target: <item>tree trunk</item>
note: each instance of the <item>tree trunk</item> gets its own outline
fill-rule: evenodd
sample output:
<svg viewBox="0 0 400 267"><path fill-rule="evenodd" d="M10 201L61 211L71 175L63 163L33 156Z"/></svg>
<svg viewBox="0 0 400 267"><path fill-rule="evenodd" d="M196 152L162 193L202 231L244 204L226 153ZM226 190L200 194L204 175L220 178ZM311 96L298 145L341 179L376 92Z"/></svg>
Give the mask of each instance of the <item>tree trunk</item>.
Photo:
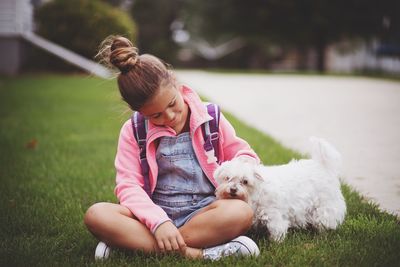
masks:
<svg viewBox="0 0 400 267"><path fill-rule="evenodd" d="M326 69L325 62L325 53L327 45L325 37L321 34L317 37L316 47L317 57L317 68L318 72L323 73L324 73Z"/></svg>
<svg viewBox="0 0 400 267"><path fill-rule="evenodd" d="M298 45L297 50L297 59L296 66L297 70L303 71L308 70L308 49L306 46L302 45Z"/></svg>

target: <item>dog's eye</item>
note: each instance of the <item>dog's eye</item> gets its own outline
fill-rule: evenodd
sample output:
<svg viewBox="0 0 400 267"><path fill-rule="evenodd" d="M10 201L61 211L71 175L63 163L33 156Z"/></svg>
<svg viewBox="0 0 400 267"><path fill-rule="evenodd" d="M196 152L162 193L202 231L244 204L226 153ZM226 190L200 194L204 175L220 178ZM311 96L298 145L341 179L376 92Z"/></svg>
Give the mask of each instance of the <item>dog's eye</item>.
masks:
<svg viewBox="0 0 400 267"><path fill-rule="evenodd" d="M246 184L247 186L248 182L247 180L243 180L242 182L245 186Z"/></svg>
<svg viewBox="0 0 400 267"><path fill-rule="evenodd" d="M229 177L224 177L224 181L228 181L229 179Z"/></svg>

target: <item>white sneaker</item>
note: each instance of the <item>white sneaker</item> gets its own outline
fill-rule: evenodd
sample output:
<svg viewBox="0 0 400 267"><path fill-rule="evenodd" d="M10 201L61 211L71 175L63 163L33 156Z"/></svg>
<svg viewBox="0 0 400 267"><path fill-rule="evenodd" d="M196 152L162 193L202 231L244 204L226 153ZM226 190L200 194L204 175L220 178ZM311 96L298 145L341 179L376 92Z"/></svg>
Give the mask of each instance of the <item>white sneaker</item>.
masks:
<svg viewBox="0 0 400 267"><path fill-rule="evenodd" d="M110 253L110 247L106 244L103 242L99 242L95 250L95 259L98 260L103 260L108 258Z"/></svg>
<svg viewBox="0 0 400 267"><path fill-rule="evenodd" d="M208 248L203 250L203 259L218 260L223 257L230 256L258 256L260 252L258 247L256 243L251 239L245 236L240 236L227 243L214 247Z"/></svg>

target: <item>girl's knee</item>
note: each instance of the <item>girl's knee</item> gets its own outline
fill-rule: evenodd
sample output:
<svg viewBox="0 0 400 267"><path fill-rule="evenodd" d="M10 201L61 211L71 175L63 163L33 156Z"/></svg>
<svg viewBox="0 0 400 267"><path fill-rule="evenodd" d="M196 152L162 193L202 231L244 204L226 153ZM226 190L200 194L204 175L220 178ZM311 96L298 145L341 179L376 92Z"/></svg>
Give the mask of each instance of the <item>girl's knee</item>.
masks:
<svg viewBox="0 0 400 267"><path fill-rule="evenodd" d="M235 211L240 214L237 214L237 216L242 219L242 224L247 231L251 226L253 221L253 219L254 213L250 205L243 201L239 200L236 201L238 202L234 204L235 206Z"/></svg>
<svg viewBox="0 0 400 267"><path fill-rule="evenodd" d="M245 202L241 200L234 199L231 199L227 200L223 200L217 205L220 205L221 210L226 214L226 218L227 218L237 225L242 227L243 231L247 231L251 226L252 225L253 217L254 214L252 208Z"/></svg>
<svg viewBox="0 0 400 267"><path fill-rule="evenodd" d="M102 222L104 217L107 212L107 204L109 203L105 203L101 202L102 203L96 203L90 207L89 208L85 214L84 218L84 222L87 228L92 231L92 230L96 229L98 225Z"/></svg>
<svg viewBox="0 0 400 267"><path fill-rule="evenodd" d="M116 216L126 216L131 218L135 218L129 209L125 207L118 204L111 203L105 202L96 203L90 207L85 214L84 218L84 222L88 229L92 232L99 228L104 227L111 223L115 220Z"/></svg>

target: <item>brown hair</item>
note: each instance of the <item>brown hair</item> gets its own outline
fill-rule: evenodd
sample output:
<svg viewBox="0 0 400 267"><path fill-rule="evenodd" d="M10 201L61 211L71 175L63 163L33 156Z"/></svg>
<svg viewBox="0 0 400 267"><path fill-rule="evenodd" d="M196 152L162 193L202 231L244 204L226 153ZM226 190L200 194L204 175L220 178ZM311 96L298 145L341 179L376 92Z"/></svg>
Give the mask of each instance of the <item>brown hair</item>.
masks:
<svg viewBox="0 0 400 267"><path fill-rule="evenodd" d="M120 72L117 79L120 93L124 101L129 104L132 110L139 110L146 102L150 100L162 85L174 83L175 79L167 64L162 61L158 58L149 54L139 55L138 50L127 38L120 36L109 36L101 43L99 51L96 57L100 59L100 62L104 63L108 66L117 68Z"/></svg>

